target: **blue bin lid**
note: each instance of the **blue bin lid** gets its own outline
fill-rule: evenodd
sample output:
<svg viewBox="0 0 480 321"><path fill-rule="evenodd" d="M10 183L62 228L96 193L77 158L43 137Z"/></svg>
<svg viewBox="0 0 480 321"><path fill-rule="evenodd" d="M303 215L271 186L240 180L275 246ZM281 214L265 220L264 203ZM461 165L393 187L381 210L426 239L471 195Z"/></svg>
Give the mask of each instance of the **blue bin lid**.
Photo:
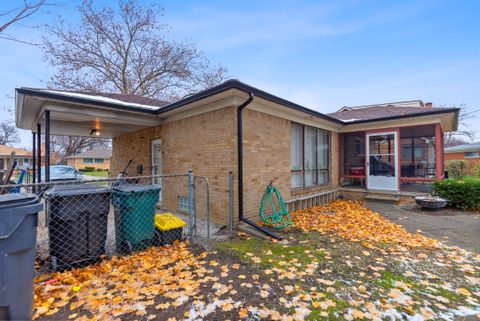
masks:
<svg viewBox="0 0 480 321"><path fill-rule="evenodd" d="M0 195L0 240L7 239L13 236L15 231L19 228L24 219L29 215L36 214L43 210L43 205L35 194L20 193L16 193L14 194ZM35 227L32 228L34 232Z"/></svg>
<svg viewBox="0 0 480 321"><path fill-rule="evenodd" d="M121 184L114 187L114 190L118 192L130 193L141 192L160 191L160 186L156 185L140 184Z"/></svg>
<svg viewBox="0 0 480 321"><path fill-rule="evenodd" d="M10 194L0 195L0 210L9 208L25 206L26 205L35 204L39 202L39 201L38 197L34 194L24 193L12 193L14 194Z"/></svg>
<svg viewBox="0 0 480 321"><path fill-rule="evenodd" d="M89 194L108 193L109 191L107 188L90 184L86 184L82 183L79 184L56 185L50 188L46 191L44 195L46 198L55 197L59 197L81 195Z"/></svg>

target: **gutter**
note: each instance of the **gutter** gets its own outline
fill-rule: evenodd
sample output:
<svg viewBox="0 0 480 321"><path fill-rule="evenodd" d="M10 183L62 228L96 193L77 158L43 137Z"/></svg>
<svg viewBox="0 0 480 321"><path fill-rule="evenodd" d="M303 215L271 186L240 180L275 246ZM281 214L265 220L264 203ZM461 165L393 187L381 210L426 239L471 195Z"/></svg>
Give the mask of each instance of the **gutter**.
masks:
<svg viewBox="0 0 480 321"><path fill-rule="evenodd" d="M246 223L251 226L260 231L268 236L281 241L281 237L271 232L267 229L263 227L258 225L252 221L244 217L243 213L244 209L243 204L243 118L242 113L243 109L247 107L253 100L254 96L253 92L249 92L249 96L247 100L240 105L237 109L237 146L238 186L238 200L239 220Z"/></svg>

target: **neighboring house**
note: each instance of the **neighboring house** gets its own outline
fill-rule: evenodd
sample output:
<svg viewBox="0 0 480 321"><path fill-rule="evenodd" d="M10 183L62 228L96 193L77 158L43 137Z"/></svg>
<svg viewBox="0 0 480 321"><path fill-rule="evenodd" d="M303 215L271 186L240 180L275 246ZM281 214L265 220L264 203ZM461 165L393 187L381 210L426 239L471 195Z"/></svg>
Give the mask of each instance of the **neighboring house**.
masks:
<svg viewBox="0 0 480 321"><path fill-rule="evenodd" d="M86 168L93 168L96 170L100 169L105 170L110 170L110 162L112 155L112 151L109 149L98 149L94 150L91 150L71 156L67 157L67 165L73 166L79 170L83 170Z"/></svg>
<svg viewBox="0 0 480 321"><path fill-rule="evenodd" d="M31 169L32 161L33 157L32 155L32 151L26 149L13 147L2 145L0 145L0 170L6 170L10 164L11 153L15 151L15 157L14 157L17 161L17 169L20 169L26 167ZM53 165L56 163L57 158L55 153L51 152L50 155L50 164ZM42 166L45 165L45 148L43 147L41 154L41 160Z"/></svg>
<svg viewBox="0 0 480 321"><path fill-rule="evenodd" d="M94 134L99 137L112 138L112 173L120 172L130 159L143 166L144 174L168 174L185 172L191 168L195 174L208 177L210 182L211 215L213 222L227 224L229 217L229 171L234 173L234 218L236 223L240 212L253 221L257 221L260 201L267 184L272 180L288 203L306 206L326 193L340 193L349 198L361 198L378 195L409 196L409 191L422 191L434 181L444 177L443 133L457 130L459 108L435 108L418 100L414 101L343 108L333 114L323 114L278 97L238 81L231 80L222 84L172 103L129 95L111 94L92 94L41 89L22 88L16 89L16 124L20 128L36 131L38 124L44 124L47 110L50 118L50 134L87 136ZM172 199L163 198L162 202L181 202L186 195L180 195ZM135 166L130 166L129 175L135 175Z"/></svg>
<svg viewBox="0 0 480 321"><path fill-rule="evenodd" d="M445 161L456 160L463 160L471 164L478 163L480 164L480 142L476 142L474 143L461 145L445 148Z"/></svg>
<svg viewBox="0 0 480 321"><path fill-rule="evenodd" d="M16 153L14 158L17 160L17 168L23 168L25 165L28 169L32 163L32 152L28 150L22 148L18 148L2 145L0 145L0 170L7 170L10 165L10 161L12 152Z"/></svg>

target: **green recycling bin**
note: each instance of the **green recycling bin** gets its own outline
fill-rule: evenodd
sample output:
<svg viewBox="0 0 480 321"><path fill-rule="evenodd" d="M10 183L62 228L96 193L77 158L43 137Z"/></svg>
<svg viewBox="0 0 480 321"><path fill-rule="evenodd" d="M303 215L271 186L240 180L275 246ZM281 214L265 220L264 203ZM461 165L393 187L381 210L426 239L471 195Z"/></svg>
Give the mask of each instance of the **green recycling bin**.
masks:
<svg viewBox="0 0 480 321"><path fill-rule="evenodd" d="M130 184L121 184L113 188L112 195L112 202L115 209L115 222L116 244L117 251L121 253L129 253L144 249L150 246L155 235L155 230L154 221L156 204L159 202L160 187L156 185Z"/></svg>

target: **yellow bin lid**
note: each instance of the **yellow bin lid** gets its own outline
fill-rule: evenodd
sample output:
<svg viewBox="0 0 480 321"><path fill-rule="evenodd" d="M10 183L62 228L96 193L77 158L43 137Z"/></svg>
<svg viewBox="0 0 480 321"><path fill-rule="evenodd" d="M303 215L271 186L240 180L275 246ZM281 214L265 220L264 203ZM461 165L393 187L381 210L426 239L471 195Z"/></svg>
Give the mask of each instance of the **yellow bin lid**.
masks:
<svg viewBox="0 0 480 321"><path fill-rule="evenodd" d="M186 226L186 223L182 220L171 213L164 213L160 214L158 212L155 216L155 227L162 231L166 231L179 228Z"/></svg>

